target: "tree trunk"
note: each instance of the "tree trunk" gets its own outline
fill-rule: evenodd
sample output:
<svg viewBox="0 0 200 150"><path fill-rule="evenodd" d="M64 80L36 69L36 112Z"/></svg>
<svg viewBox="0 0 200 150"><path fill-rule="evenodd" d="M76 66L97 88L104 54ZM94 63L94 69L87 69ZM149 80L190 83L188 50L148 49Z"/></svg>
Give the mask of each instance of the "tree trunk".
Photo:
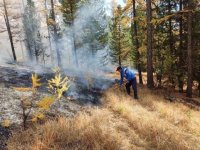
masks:
<svg viewBox="0 0 200 150"><path fill-rule="evenodd" d="M174 54L173 44L173 40L172 27L172 20L170 16L169 21L169 41L170 51L173 56ZM171 4L170 0L168 2L168 15L171 15Z"/></svg>
<svg viewBox="0 0 200 150"><path fill-rule="evenodd" d="M50 50L51 55L50 53L51 57L50 55L51 58L51 62L53 66L54 59L53 58L53 52L52 47L51 38L50 31L48 23L48 14L47 10L48 12L47 5L47 0L45 0L44 4L45 6L45 10L46 12L45 13L46 17L46 21L48 34L48 38Z"/></svg>
<svg viewBox="0 0 200 150"><path fill-rule="evenodd" d="M192 81L193 83L192 78L192 12L193 11L189 10L188 15L188 51L187 49L188 53L187 58L188 63L186 64L188 64L187 67L188 68L187 71L188 71L187 76L188 77L187 82L187 92L186 96L188 97L192 97ZM189 3L188 6L189 4L189 9L191 9L190 2L187 3Z"/></svg>
<svg viewBox="0 0 200 150"><path fill-rule="evenodd" d="M77 50L76 41L75 34L75 30L73 29L72 33L73 31L72 35L73 33L73 37L74 51L74 55L76 66L79 67L79 65L77 55ZM75 26L71 27L74 28L74 27Z"/></svg>
<svg viewBox="0 0 200 150"><path fill-rule="evenodd" d="M163 71L162 70L163 64L163 60L161 56L161 52L160 54L162 48L161 48L160 44L161 46L160 41L160 39L158 39L158 62L161 63L161 67L159 64L159 72L157 72L157 77L158 85L159 89L162 85L162 77Z"/></svg>
<svg viewBox="0 0 200 150"><path fill-rule="evenodd" d="M13 58L16 63L17 59L14 46L13 39L10 26L8 15L7 9L6 5L5 0L3 0L4 9L5 13L4 17L7 29L8 33L11 46L13 57Z"/></svg>
<svg viewBox="0 0 200 150"><path fill-rule="evenodd" d="M197 83L199 83L198 88L199 94L199 98L200 96L200 81Z"/></svg>
<svg viewBox="0 0 200 150"><path fill-rule="evenodd" d="M73 31L72 35L73 33L73 41L74 49L73 50L75 62L77 67L79 66L78 61L77 52L76 39L75 35L74 22L74 11L72 2L70 2L70 10L72 22L71 24L72 28L72 33Z"/></svg>
<svg viewBox="0 0 200 150"><path fill-rule="evenodd" d="M118 45L119 51L118 57L119 55L119 61L118 59L119 63L119 66L123 65L121 63L121 25L119 23L118 27L119 37Z"/></svg>
<svg viewBox="0 0 200 150"><path fill-rule="evenodd" d="M39 55L38 50L36 46L36 42L34 40L34 44L35 56L37 64L39 61Z"/></svg>
<svg viewBox="0 0 200 150"><path fill-rule="evenodd" d="M147 0L146 4L147 12L147 84L148 88L152 88L154 87L153 74L153 69L152 54L153 53L152 50L152 26L151 22L152 16L151 4L151 0Z"/></svg>
<svg viewBox="0 0 200 150"><path fill-rule="evenodd" d="M178 80L179 92L182 93L183 93L183 81L182 77L183 78L182 63L184 62L183 59L183 51L182 53L183 49L183 22L182 13L180 18L179 33L180 38L179 53L179 58L178 67L180 70L180 72L178 76ZM180 0L179 7L180 5L180 11L184 10L183 9L183 0Z"/></svg>
<svg viewBox="0 0 200 150"><path fill-rule="evenodd" d="M62 67L61 64L61 56L60 51L58 45L58 37L56 25L55 13L54 8L54 0L51 0L51 9L52 13L51 11L52 15L52 18L54 22L53 27L54 34L54 38L56 50L58 65L58 67Z"/></svg>
<svg viewBox="0 0 200 150"><path fill-rule="evenodd" d="M136 53L137 57L136 55L137 61L136 59L137 63L137 67L139 75L139 83L142 84L143 84L142 76L141 65L140 59L139 46L139 41L137 35L138 37L137 27L137 23L135 19L134 21L134 32L135 36L133 34L132 35L133 39L135 37L135 41L136 43L135 42L136 46ZM136 17L136 11L135 0L132 0L133 8L133 19L137 18Z"/></svg>
<svg viewBox="0 0 200 150"><path fill-rule="evenodd" d="M24 49L23 46L22 41L23 43L22 35L20 33L20 46L21 48L23 61L25 61ZM20 7L20 12L22 17L23 15L23 13L25 12L23 12L25 8L24 9L24 4L23 0L21 1L22 7L21 9Z"/></svg>
<svg viewBox="0 0 200 150"><path fill-rule="evenodd" d="M119 62L118 63L120 67L121 65L121 56L119 56Z"/></svg>
<svg viewBox="0 0 200 150"><path fill-rule="evenodd" d="M175 56L175 52L173 40L172 25L172 20L170 16L169 21L169 32L168 30L169 34L169 44L170 52L172 56ZM175 64L173 62L171 65L170 77L169 78L173 86L175 84L174 77L174 68ZM172 10L171 6L172 8L171 3L171 2L172 1L168 0L168 15L171 15L171 8Z"/></svg>

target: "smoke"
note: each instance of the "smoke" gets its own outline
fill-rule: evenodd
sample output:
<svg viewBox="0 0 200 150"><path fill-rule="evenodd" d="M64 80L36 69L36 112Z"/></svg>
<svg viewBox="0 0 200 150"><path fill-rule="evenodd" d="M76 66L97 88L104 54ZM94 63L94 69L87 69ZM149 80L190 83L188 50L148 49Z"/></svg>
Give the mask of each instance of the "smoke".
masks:
<svg viewBox="0 0 200 150"><path fill-rule="evenodd" d="M110 68L113 68L108 58L108 51L109 47L106 40L103 42L100 41L98 36L104 36L108 31L108 23L109 19L108 19L110 7L110 2L107 0L89 0L88 2L83 4L77 11L75 15L74 25L75 26L71 27L64 25L62 16L62 12L56 12L56 22L58 23L61 30L60 31L62 35L57 44L62 55L62 69L70 69L85 72L83 71L87 70L87 72L92 72L96 70L110 70ZM52 54L50 51L50 44L47 39L44 38L43 41L47 54L52 56L53 60L51 57L46 58L46 62L45 66L54 68L57 64L55 46L55 44L52 35L51 39L52 45ZM27 58L27 50L24 45L18 41L19 42L15 42L16 51L18 59L25 64L29 66L36 66L36 62L31 62ZM41 19L41 29L42 36L47 37L47 33L46 20L45 15L43 11L41 11L44 6L44 4L40 2L34 0L36 6L38 11L37 12ZM4 50L0 50L0 63L4 63L8 61L8 60L12 60L12 55L7 47L10 46L8 40L3 43ZM77 56L79 64L79 67L77 68L74 58L74 46L73 31L74 31L77 48ZM62 5L56 0L56 7ZM49 12L50 10L50 4L47 5ZM22 13L22 8L18 10ZM20 19L17 23L21 23ZM38 67L41 64L37 64ZM7 36L7 33L4 34ZM15 37L18 38L18 36Z"/></svg>
<svg viewBox="0 0 200 150"><path fill-rule="evenodd" d="M8 61L8 59L5 55L0 52L0 64L6 64L4 63Z"/></svg>
<svg viewBox="0 0 200 150"><path fill-rule="evenodd" d="M99 41L98 39L101 35L103 39L104 38L103 36L107 34L108 30L108 23L107 14L106 10L107 8L105 0L91 0L78 9L75 16L74 25L73 27L66 27L65 30L64 36L60 41L61 45L60 49L62 50L62 66L65 68L72 68L76 70L101 70L105 67L102 62L108 62L108 60L103 61L103 57L107 55L108 46L107 45L107 41L103 42ZM77 49L76 49L79 66L79 68L77 68L74 58L76 57L73 54L74 45L73 40L75 40ZM75 39L73 39L73 31L74 33Z"/></svg>

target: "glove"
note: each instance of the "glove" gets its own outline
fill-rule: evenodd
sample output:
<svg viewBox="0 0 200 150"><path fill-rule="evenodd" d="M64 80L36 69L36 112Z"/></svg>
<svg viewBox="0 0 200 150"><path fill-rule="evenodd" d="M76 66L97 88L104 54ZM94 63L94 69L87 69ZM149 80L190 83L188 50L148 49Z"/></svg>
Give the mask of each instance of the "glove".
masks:
<svg viewBox="0 0 200 150"><path fill-rule="evenodd" d="M114 80L116 81L114 82L119 83L119 80L117 79Z"/></svg>

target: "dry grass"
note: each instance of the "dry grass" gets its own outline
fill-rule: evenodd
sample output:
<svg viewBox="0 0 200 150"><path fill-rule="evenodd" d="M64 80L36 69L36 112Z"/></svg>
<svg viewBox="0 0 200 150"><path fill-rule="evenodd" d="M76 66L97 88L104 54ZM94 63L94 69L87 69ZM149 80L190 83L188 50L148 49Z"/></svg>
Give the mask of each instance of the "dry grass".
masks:
<svg viewBox="0 0 200 150"><path fill-rule="evenodd" d="M89 113L82 112L75 117L70 119L68 118L61 118L56 121L49 121L43 125L39 125L36 129L30 129L26 131L21 133L17 133L9 140L8 145L8 150L17 150L15 149L24 150L50 150L48 149L55 150L70 150L68 149L74 150L78 149L89 150L87 149L96 150L101 150L132 149L143 149L145 142L138 137L135 132L130 129L122 120L115 118L112 112L106 109L91 109Z"/></svg>
<svg viewBox="0 0 200 150"><path fill-rule="evenodd" d="M108 92L106 96L107 102L108 107L114 111L114 113L119 113L121 117L125 118L131 125L133 129L141 138L145 138L149 143L149 148L156 149L166 149L170 150L175 149L173 150L181 149L179 150L190 149L196 150L200 149L200 118L197 116L200 116L200 112L192 110L182 104L174 104L167 102L159 95L153 95L150 91L146 89L141 89L143 90L139 94L141 98L139 102L133 101L131 97L127 98L127 96L119 94L121 92L115 90L115 94L113 91Z"/></svg>
<svg viewBox="0 0 200 150"><path fill-rule="evenodd" d="M200 112L198 111L196 111L188 107L181 103L172 103L165 100L161 94L155 95L151 94L149 90L145 89L143 89L143 93L140 93L141 97L140 104L141 105L146 108L146 109L155 113L157 113L157 117L164 119L175 126L176 126L182 129L193 134L200 136L200 120L199 115L200 117Z"/></svg>
<svg viewBox="0 0 200 150"><path fill-rule="evenodd" d="M89 110L81 112L72 118L61 118L56 121L49 121L43 125L39 125L34 129L30 129L24 132L14 134L8 143L8 149L11 150L76 150L102 150L100 149L115 150L119 149L126 150L144 150L148 149L173 150L200 150L200 112L191 109L179 103L171 103L164 100L160 94L155 95L146 89L141 89L139 94L140 98L138 102L129 97L118 89L111 89L104 95L105 103L103 107L99 108L90 108Z"/></svg>

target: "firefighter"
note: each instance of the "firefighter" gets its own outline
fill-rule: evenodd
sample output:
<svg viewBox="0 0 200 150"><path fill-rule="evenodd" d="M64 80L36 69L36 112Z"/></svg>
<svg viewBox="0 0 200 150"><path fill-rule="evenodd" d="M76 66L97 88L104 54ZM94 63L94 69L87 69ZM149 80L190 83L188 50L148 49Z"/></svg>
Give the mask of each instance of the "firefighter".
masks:
<svg viewBox="0 0 200 150"><path fill-rule="evenodd" d="M129 96L130 94L130 89L131 85L134 92L134 98L137 99L138 99L137 88L137 82L135 74L133 70L127 69L129 68L119 66L116 71L118 71L120 73L121 77L120 81L119 82L120 87L123 83L124 77L126 78L128 82L126 84L126 90Z"/></svg>

